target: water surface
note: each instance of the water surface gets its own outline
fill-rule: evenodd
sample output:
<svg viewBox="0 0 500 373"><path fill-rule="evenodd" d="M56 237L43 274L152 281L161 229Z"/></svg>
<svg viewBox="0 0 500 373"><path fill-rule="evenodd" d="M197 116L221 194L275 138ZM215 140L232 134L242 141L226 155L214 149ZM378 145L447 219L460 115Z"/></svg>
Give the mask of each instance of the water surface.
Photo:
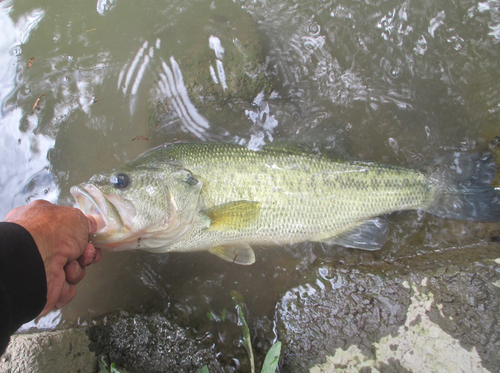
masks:
<svg viewBox="0 0 500 373"><path fill-rule="evenodd" d="M160 144L175 141L228 141L255 149L267 143L303 143L310 147L361 160L419 167L448 152L484 150L491 139L498 135L500 106L500 4L496 1L353 1L271 0L157 1L103 0L96 3L54 0L46 2L0 1L0 217L16 206L41 198L64 205L74 205L68 188L89 179L96 172L115 167ZM300 280L304 270L315 261L366 263L478 243L486 240L483 225L448 221L414 211L389 215L391 226L390 240L380 252L372 253L307 243L280 248L256 249L257 261L252 267L236 267L206 253L155 255L144 253L105 254L101 263L91 267L75 301L56 316L52 324L80 322L117 310L150 309L167 310L188 326L210 311L219 314L232 303L228 292L237 288L245 297L253 330L261 341L273 340L274 304L287 287ZM240 83L232 74L247 77Z"/></svg>

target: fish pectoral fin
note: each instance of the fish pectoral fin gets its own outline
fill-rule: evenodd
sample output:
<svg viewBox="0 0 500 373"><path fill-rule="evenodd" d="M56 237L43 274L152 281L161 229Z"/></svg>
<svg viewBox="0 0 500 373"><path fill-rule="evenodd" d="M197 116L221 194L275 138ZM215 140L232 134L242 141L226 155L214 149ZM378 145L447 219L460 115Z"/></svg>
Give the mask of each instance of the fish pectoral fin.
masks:
<svg viewBox="0 0 500 373"><path fill-rule="evenodd" d="M206 229L219 231L240 230L249 226L258 216L260 209L260 205L258 202L244 201L237 201L213 207L203 212L205 215L209 217L211 222L209 227Z"/></svg>
<svg viewBox="0 0 500 373"><path fill-rule="evenodd" d="M238 246L221 246L209 249L209 252L229 262L230 262L242 265L252 265L255 261L255 255L253 249L248 245L242 245Z"/></svg>
<svg viewBox="0 0 500 373"><path fill-rule="evenodd" d="M386 242L388 230L388 224L386 220L379 218L374 218L365 221L346 231L337 236L324 240L330 243L360 249L373 251L381 249L385 242Z"/></svg>

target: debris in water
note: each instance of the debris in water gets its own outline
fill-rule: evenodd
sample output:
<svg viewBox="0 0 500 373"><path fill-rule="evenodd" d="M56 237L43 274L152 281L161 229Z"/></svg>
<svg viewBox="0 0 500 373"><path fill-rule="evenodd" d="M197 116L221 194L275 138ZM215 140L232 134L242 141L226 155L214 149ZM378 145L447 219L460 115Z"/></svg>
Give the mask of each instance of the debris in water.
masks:
<svg viewBox="0 0 500 373"><path fill-rule="evenodd" d="M33 106L31 114L34 114L32 113L36 110L39 110L40 109L39 104L41 97L46 96L45 94L41 94L40 97L39 95Z"/></svg>
<svg viewBox="0 0 500 373"><path fill-rule="evenodd" d="M144 136L138 136L136 135L132 140L132 141L139 140L149 140L149 138Z"/></svg>

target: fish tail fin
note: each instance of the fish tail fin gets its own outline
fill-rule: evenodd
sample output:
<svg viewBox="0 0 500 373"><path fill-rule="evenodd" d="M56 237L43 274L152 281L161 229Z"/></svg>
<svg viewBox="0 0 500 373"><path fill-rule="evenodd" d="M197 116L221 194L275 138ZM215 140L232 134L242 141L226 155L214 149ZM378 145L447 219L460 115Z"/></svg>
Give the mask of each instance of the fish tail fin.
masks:
<svg viewBox="0 0 500 373"><path fill-rule="evenodd" d="M429 177L431 186L435 192L435 198L430 207L425 211L440 217L462 220L496 222L500 222L500 193L492 186L497 170L497 166L491 153L464 153L456 152L450 156L439 159L436 167Z"/></svg>

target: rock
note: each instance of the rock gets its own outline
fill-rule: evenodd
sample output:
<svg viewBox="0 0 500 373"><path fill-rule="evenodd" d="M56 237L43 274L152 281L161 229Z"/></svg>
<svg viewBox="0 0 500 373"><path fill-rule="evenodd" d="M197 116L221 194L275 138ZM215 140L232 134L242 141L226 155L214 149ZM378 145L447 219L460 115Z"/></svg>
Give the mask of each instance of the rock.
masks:
<svg viewBox="0 0 500 373"><path fill-rule="evenodd" d="M216 358L216 351L211 347L213 342L208 334L204 338L196 337L190 329L177 326L163 315L157 312L149 314L131 314L124 311L118 314L105 317L89 328L89 336L92 342L91 349L98 354L104 354L109 356L111 361L122 366L131 371L144 373L153 372L198 372L204 365L208 365L210 373L214 373L223 371Z"/></svg>
<svg viewBox="0 0 500 373"><path fill-rule="evenodd" d="M500 307L500 250L499 244L492 243L440 253L433 253L366 266L322 265L312 268L309 280L287 292L278 306L278 334L285 346L280 368L286 372L330 372L334 371L351 372L367 371L378 372L405 372L448 371L479 372L496 371L500 365L500 326L496 316Z"/></svg>
<svg viewBox="0 0 500 373"><path fill-rule="evenodd" d="M208 365L210 373L223 372L214 350L212 336L198 337L190 328L183 328L170 321L160 313L138 314L120 312L94 321L90 327L46 331L14 335L6 352L0 359L0 373L24 373L28 372L47 373L95 373L97 368L97 356L102 354L108 360L116 364L120 372L126 372L121 367L133 372L179 372L186 373L199 371L203 365Z"/></svg>
<svg viewBox="0 0 500 373"><path fill-rule="evenodd" d="M24 373L28 372L47 373L65 373L69 372L78 373L94 373L96 368L96 356L87 348L90 342L85 331L81 329L67 329L69 330L47 331L34 333L18 334L12 336L10 345L5 353L0 359L0 373Z"/></svg>

